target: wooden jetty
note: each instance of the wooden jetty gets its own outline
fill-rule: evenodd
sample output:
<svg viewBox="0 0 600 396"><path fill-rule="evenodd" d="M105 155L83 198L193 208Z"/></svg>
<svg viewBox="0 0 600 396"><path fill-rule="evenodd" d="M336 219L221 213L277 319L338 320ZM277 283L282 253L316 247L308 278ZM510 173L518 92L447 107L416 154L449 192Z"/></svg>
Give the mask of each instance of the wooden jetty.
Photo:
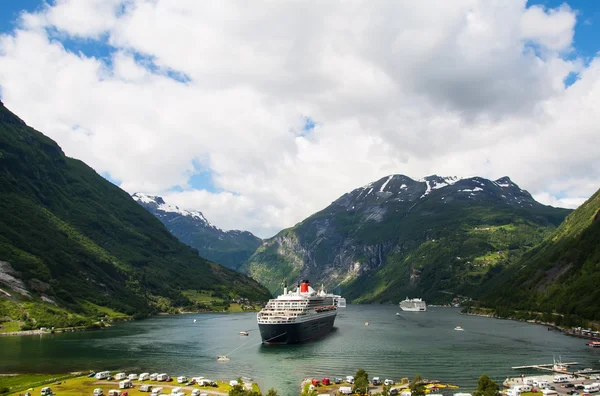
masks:
<svg viewBox="0 0 600 396"><path fill-rule="evenodd" d="M511 367L515 370L524 369L534 369L545 370L560 373L565 373L572 374L567 372L568 366L574 365L578 365L578 362L571 362L567 363L542 364L525 366L521 366Z"/></svg>

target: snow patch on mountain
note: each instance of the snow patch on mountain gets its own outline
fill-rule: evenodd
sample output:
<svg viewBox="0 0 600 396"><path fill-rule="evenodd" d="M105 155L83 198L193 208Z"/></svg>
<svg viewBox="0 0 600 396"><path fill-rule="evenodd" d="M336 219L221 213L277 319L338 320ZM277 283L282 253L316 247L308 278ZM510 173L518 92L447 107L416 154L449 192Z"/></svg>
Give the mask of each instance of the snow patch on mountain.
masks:
<svg viewBox="0 0 600 396"><path fill-rule="evenodd" d="M142 193L133 193L132 198L140 202L148 204L152 204L156 205L156 209L164 212L173 213L179 214L183 216L188 216L200 221L204 223L210 227L217 228L208 221L201 212L197 211L191 211L179 208L178 206L167 204L162 198L158 196L154 196Z"/></svg>

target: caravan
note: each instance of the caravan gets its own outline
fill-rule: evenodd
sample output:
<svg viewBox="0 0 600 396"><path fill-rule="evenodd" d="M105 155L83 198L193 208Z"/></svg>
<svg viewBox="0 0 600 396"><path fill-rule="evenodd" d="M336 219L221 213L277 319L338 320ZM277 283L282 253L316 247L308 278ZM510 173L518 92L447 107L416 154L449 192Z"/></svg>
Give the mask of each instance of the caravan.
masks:
<svg viewBox="0 0 600 396"><path fill-rule="evenodd" d="M569 381L569 377L566 375L555 375L553 379L553 382L556 383L564 383Z"/></svg>
<svg viewBox="0 0 600 396"><path fill-rule="evenodd" d="M141 381L145 381L149 379L150 375L149 373L141 373L139 376L139 380Z"/></svg>
<svg viewBox="0 0 600 396"><path fill-rule="evenodd" d="M101 380L106 379L109 377L110 373L109 371L104 371L100 372L97 372L94 377Z"/></svg>
<svg viewBox="0 0 600 396"><path fill-rule="evenodd" d="M123 380L127 378L127 375L125 373L121 372L122 373L117 373L114 378L115 378L115 380L119 381Z"/></svg>
<svg viewBox="0 0 600 396"><path fill-rule="evenodd" d="M161 394L162 394L163 388L161 387L155 387L157 388L153 388L151 392L152 396L157 396Z"/></svg>
<svg viewBox="0 0 600 396"><path fill-rule="evenodd" d="M169 378L167 374L165 373L160 373L162 374L158 374L156 380L159 381L165 381Z"/></svg>
<svg viewBox="0 0 600 396"><path fill-rule="evenodd" d="M127 379L120 382L119 383L119 388L122 389L132 388L133 386L131 380Z"/></svg>

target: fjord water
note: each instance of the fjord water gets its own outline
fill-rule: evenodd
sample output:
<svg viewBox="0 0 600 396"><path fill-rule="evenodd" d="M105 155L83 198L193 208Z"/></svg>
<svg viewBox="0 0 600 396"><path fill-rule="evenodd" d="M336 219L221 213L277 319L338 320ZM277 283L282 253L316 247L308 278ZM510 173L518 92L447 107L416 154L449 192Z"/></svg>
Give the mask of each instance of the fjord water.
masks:
<svg viewBox="0 0 600 396"><path fill-rule="evenodd" d="M431 308L425 313L401 312L396 306L368 305L350 305L338 314L334 331L323 339L299 345L279 346L262 346L254 314L197 314L157 317L140 321L124 323L102 331L36 336L0 337L0 373L41 372L45 373L108 369L141 372L166 372L172 375L203 376L212 379L228 380L244 376L252 377L262 388L275 387L283 395L297 394L301 378L353 375L358 368L365 368L371 376L398 379L420 373L426 378L450 382L472 391L480 374L486 373L498 381L520 374L510 366L550 363L554 355L562 357L562 361L580 361L579 368L600 368L600 351L587 347L584 340L565 336L541 326L511 321L461 315L456 308ZM216 355L229 354L231 361L216 362ZM239 336L240 330L250 330L250 336ZM466 331L453 331L455 325L461 325Z"/></svg>

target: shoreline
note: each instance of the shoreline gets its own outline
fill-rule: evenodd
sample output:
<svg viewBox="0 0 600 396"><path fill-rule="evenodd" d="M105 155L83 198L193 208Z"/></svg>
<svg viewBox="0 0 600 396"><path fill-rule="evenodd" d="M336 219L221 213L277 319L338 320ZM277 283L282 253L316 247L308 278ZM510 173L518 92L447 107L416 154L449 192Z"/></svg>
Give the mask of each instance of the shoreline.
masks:
<svg viewBox="0 0 600 396"><path fill-rule="evenodd" d="M533 320L526 320L518 319L510 317L503 317L497 316L493 314L489 314L469 312L461 312L462 315L476 316L495 319L515 321L520 322L544 326L548 328L559 332L567 336L595 341L600 341L600 337L595 337L591 335L587 335L579 333L573 329L568 329L558 326L553 323L549 323Z"/></svg>
<svg viewBox="0 0 600 396"><path fill-rule="evenodd" d="M0 337L34 336L37 335L48 335L61 333L80 332L103 330L112 326L116 323L143 320L154 317L158 317L195 314L212 314L210 313L224 314L255 313L259 311L244 311L240 312L220 311L210 311L204 310L199 312L183 311L174 313L164 312L160 312L144 317L135 319L131 318L114 320L114 324L104 323L104 326L94 326L79 328L67 328L55 329L51 331L47 330L33 329L35 330L23 330L8 332L0 332Z"/></svg>

